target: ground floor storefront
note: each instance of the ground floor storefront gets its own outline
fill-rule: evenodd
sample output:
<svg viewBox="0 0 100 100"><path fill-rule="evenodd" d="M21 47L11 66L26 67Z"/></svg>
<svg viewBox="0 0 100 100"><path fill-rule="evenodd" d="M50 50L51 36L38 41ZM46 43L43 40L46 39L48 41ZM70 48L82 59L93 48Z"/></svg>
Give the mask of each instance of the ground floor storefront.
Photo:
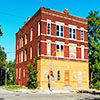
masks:
<svg viewBox="0 0 100 100"><path fill-rule="evenodd" d="M88 88L89 86L89 71L88 62L83 62L79 61L81 62L75 61L61 60L53 59L41 59L37 60L37 65L38 73L37 77L38 83L38 88L44 89L48 89L49 88L49 84L51 88L56 89L64 89L65 87L80 88ZM51 69L53 73L52 73L53 75L51 76Z"/></svg>

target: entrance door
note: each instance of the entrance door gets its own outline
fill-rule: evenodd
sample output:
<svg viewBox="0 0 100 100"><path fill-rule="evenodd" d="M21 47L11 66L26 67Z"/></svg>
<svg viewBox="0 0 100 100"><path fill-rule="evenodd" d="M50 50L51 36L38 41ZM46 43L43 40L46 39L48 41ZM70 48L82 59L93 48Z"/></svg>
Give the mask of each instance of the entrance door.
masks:
<svg viewBox="0 0 100 100"><path fill-rule="evenodd" d="M67 71L65 71L65 86L68 86L69 84L69 72Z"/></svg>

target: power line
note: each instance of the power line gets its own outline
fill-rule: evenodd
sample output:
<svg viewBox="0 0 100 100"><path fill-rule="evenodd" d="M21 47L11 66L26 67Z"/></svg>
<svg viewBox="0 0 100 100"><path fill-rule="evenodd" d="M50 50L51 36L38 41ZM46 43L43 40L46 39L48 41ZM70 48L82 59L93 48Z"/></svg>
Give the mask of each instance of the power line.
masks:
<svg viewBox="0 0 100 100"><path fill-rule="evenodd" d="M13 16L19 18L24 18L26 17L16 15L11 13L3 12L0 11L0 14L4 15Z"/></svg>

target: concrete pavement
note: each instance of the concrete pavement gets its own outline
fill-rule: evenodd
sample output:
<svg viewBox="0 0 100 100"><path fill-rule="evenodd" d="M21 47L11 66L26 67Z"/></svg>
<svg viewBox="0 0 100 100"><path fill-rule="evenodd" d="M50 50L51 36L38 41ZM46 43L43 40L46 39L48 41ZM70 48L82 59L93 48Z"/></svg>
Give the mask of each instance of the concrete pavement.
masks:
<svg viewBox="0 0 100 100"><path fill-rule="evenodd" d="M46 93L46 90L45 93L37 93L39 92L29 93L15 92L8 91L3 89L0 89L0 100L100 100L100 95L95 95L87 93L88 94L84 93L75 93L71 92L63 93Z"/></svg>

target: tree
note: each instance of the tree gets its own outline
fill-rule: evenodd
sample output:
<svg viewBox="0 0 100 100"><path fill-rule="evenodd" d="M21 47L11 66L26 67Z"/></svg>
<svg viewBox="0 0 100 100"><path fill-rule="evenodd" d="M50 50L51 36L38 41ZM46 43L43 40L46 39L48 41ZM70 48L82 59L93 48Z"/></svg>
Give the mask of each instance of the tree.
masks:
<svg viewBox="0 0 100 100"><path fill-rule="evenodd" d="M100 16L98 16L98 12L96 11L92 12L94 11L91 11L88 16L87 18L88 20L88 41L89 45L88 43L89 51L89 66L90 70L89 68L90 72L89 71L90 74L90 84L94 84L99 81L100 83Z"/></svg>
<svg viewBox="0 0 100 100"><path fill-rule="evenodd" d="M7 67L9 69L8 72L7 76L8 74L7 79L8 84L10 84L14 85L15 75L15 60L13 61L9 61Z"/></svg>
<svg viewBox="0 0 100 100"><path fill-rule="evenodd" d="M0 46L0 85L4 84L5 74L4 76L5 71L4 67L5 65L6 57L6 53L4 52L4 48Z"/></svg>
<svg viewBox="0 0 100 100"><path fill-rule="evenodd" d="M29 88L33 88L33 89L37 88L38 85L37 80L37 72L38 74L37 69L37 63L35 58L34 57L33 67L30 63L27 65L28 71L27 70L28 78L28 86Z"/></svg>
<svg viewBox="0 0 100 100"><path fill-rule="evenodd" d="M3 33L0 28L0 36L4 35L3 34ZM1 24L0 26L1 28Z"/></svg>

